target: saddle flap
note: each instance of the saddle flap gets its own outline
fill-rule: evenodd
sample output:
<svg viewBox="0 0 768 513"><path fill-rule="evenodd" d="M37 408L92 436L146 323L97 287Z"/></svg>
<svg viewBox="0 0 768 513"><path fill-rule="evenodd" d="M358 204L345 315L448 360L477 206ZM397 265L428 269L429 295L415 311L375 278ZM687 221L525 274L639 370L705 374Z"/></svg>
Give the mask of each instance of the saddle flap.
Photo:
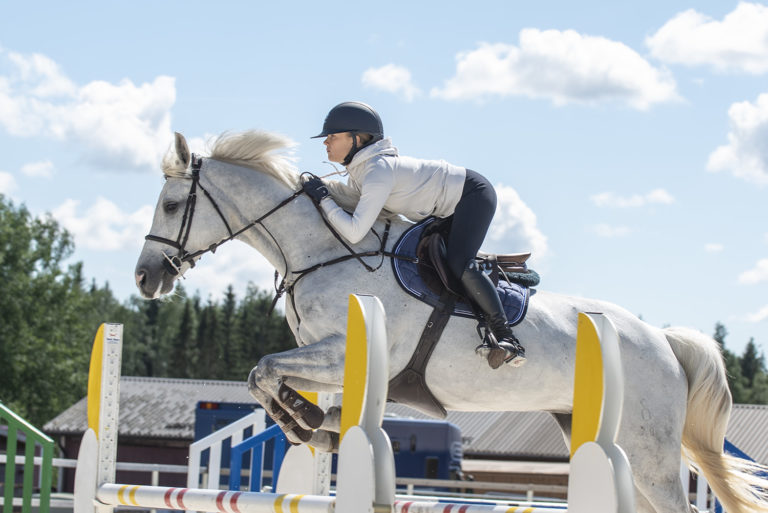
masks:
<svg viewBox="0 0 768 513"><path fill-rule="evenodd" d="M430 288L439 293L444 288L452 293L461 296L460 292L463 288L457 278L453 276L450 270L447 266L446 257L446 246L442 235L436 231L422 238L417 248L417 255L419 260L421 273ZM431 274L431 279L426 278Z"/></svg>

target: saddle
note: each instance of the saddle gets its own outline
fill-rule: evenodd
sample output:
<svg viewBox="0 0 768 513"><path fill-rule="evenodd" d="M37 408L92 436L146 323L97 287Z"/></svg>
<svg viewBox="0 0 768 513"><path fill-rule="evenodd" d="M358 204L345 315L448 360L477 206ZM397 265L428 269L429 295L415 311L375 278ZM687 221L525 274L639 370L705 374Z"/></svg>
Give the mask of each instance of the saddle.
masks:
<svg viewBox="0 0 768 513"><path fill-rule="evenodd" d="M425 284L436 294L442 294L445 289L457 296L466 299L461 283L447 267L445 236L447 229L446 225L450 226L450 221L438 221L427 227L416 249L416 253L419 264L419 273ZM479 252L475 258L481 270L486 271L496 287L502 277L509 282L513 282L530 287L538 284L538 276L527 268L526 262L530 257L532 253L494 254ZM525 280L521 275L529 276Z"/></svg>

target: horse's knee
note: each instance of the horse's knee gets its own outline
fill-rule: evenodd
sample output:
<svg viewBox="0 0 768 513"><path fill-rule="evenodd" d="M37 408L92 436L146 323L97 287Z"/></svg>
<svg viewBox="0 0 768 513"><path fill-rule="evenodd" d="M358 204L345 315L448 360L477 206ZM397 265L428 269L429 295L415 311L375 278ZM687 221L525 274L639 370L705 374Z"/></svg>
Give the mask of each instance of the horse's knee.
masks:
<svg viewBox="0 0 768 513"><path fill-rule="evenodd" d="M256 389L271 391L276 391L278 378L275 373L274 368L274 360L270 354L261 358L255 367L250 371L248 379L248 385L249 391Z"/></svg>
<svg viewBox="0 0 768 513"><path fill-rule="evenodd" d="M263 392L261 390L258 385L258 380L257 371L258 367L254 367L250 372L247 381L247 385L250 395L261 402L260 400L263 396Z"/></svg>

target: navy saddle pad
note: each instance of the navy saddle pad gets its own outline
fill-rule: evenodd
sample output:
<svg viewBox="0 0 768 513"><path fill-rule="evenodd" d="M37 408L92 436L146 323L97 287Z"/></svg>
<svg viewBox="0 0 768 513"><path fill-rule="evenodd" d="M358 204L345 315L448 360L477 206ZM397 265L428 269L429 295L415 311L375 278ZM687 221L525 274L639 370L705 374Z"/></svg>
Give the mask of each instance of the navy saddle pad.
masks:
<svg viewBox="0 0 768 513"><path fill-rule="evenodd" d="M399 284L407 293L432 306L437 306L440 296L430 289L423 280L418 269L419 265L416 261L416 250L424 229L436 219L429 218L411 228L403 234L393 248L393 253L409 259L397 258L392 259L393 270ZM528 287L506 281L501 279L496 287L505 310L509 324L513 326L521 322L525 316L531 291ZM466 302L458 301L454 308L454 315L471 318L475 317L472 309Z"/></svg>

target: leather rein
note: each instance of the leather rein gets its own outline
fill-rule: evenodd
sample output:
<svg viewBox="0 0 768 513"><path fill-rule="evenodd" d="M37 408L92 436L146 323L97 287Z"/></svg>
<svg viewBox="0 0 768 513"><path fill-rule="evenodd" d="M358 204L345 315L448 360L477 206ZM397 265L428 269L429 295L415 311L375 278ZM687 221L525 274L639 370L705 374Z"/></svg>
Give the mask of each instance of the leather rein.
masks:
<svg viewBox="0 0 768 513"><path fill-rule="evenodd" d="M176 249L178 254L171 256L163 252L165 270L173 276L181 275L181 266L188 262L194 268L196 260L206 253L215 253L217 248L259 224L271 237L279 250L279 245L274 237L264 225L263 221L304 193L303 189L296 191L264 214L236 231L232 230L226 218L213 197L200 182L200 173L204 159L193 154L191 161L192 180L180 228L175 240L151 234L145 235L145 240L162 243ZM321 268L356 258L368 272L374 272L380 268L385 256L398 257L385 249L392 221L387 220L384 233L381 237L375 230L371 230L380 242L380 249L363 252L355 252L342 238L322 214L320 206L313 201L324 223L335 237L349 253L295 272L289 272L286 264L286 277L277 285L279 271L275 270L275 284L276 294L268 314L269 315L282 295L287 292L291 298L294 311L296 310L292 292L297 282L306 275ZM190 252L186 248L194 217L198 187L211 203L228 232L227 236L203 249ZM381 256L381 260L375 268L363 261L363 257L372 257ZM291 282L286 283L288 273L298 276ZM302 176L312 174L303 172Z"/></svg>

